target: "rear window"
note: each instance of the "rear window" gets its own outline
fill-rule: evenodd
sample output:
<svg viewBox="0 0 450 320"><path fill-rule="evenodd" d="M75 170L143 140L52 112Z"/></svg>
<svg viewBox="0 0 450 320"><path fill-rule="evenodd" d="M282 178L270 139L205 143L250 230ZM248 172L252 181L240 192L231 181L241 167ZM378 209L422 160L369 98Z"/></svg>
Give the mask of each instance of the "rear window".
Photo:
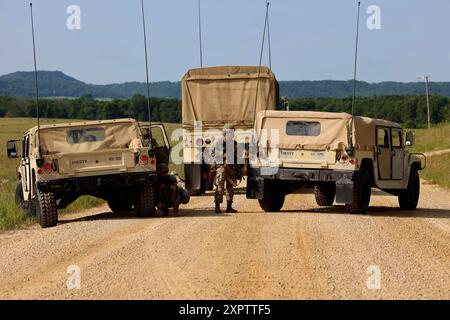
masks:
<svg viewBox="0 0 450 320"><path fill-rule="evenodd" d="M321 128L321 124L318 122L295 121L294 121L288 121L286 127L286 133L287 135L296 136L319 136L320 134Z"/></svg>
<svg viewBox="0 0 450 320"><path fill-rule="evenodd" d="M75 129L68 130L67 135L67 142L70 144L76 144L88 142L96 142L105 140L105 129L100 127L95 127L97 128Z"/></svg>

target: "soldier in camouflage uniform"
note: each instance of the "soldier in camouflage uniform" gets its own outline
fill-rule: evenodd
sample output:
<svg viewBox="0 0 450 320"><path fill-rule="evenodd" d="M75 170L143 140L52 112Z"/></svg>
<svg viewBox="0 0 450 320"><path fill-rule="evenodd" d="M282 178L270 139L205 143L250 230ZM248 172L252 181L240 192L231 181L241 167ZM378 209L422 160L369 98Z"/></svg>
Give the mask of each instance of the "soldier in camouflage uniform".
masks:
<svg viewBox="0 0 450 320"><path fill-rule="evenodd" d="M169 212L169 208L173 208L174 214L178 214L179 210L179 206L181 202L181 194L177 184L177 178L173 175L169 174L167 164L163 163L158 165L158 174L156 184L155 196L158 210L161 210L164 216L167 216Z"/></svg>
<svg viewBox="0 0 450 320"><path fill-rule="evenodd" d="M223 201L223 195L226 194L227 205L226 212L229 213L236 213L237 211L232 208L234 189L241 178L241 169L242 165L237 164L237 144L234 140L234 126L228 124L223 127L224 139L221 145L216 146L216 148L219 152L218 156L223 158L223 162L215 164L216 175L215 180L215 213L221 213L221 209L220 206ZM233 142L234 150L234 159L227 160L226 154L227 140L229 144ZM213 149L212 155L215 157L215 152ZM216 162L219 159L215 159Z"/></svg>

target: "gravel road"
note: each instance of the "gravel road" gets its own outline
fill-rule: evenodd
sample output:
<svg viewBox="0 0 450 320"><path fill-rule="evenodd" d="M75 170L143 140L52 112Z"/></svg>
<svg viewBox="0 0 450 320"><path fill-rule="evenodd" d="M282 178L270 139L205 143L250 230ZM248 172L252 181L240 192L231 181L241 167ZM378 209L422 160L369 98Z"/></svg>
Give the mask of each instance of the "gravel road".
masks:
<svg viewBox="0 0 450 320"><path fill-rule="evenodd" d="M297 194L288 196L282 213L263 213L255 201L245 199L245 195L239 193L235 204L240 213L233 215L217 215L212 212L212 195L193 198L190 204L182 209L178 217L139 219L130 214L112 214L105 205L82 213L62 216L59 226L49 229L42 229L38 226L0 234L0 298L39 299L272 299L406 299L413 298L450 299L450 192L439 189L433 185L423 183L419 209L413 213L398 210L397 199L374 190L370 212L365 216L347 215L343 207L318 208L311 194ZM66 269L72 265L80 266L80 289L68 289L66 282L69 276Z"/></svg>

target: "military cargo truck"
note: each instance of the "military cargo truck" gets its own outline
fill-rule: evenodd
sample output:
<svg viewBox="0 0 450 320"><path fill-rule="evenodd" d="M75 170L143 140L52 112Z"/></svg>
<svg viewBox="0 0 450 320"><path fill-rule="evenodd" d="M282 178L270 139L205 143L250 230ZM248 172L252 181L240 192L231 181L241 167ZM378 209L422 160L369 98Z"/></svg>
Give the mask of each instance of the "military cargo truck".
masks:
<svg viewBox="0 0 450 320"><path fill-rule="evenodd" d="M267 133L268 141L259 143L266 150L259 150L264 156L251 165L246 197L259 199L260 207L266 211L279 211L282 207L286 195L295 191L302 187L313 187L317 204L321 206L331 206L334 202L344 204L349 212L355 214L364 214L368 210L372 188L377 188L398 197L400 207L405 210L413 210L417 207L420 190L419 171L425 168L426 162L425 156L408 150L414 143L414 134L410 131L404 131L400 124L388 121L354 116L344 113L311 112L299 111L265 111L258 113L255 125L256 139L261 138L263 130L276 130L278 134L278 141L269 141L271 136Z"/></svg>
<svg viewBox="0 0 450 320"><path fill-rule="evenodd" d="M58 219L58 209L64 209L81 196L89 195L105 199L113 211L123 211L134 210L139 216L148 216L154 213L154 196L152 180L156 175L156 163L154 150L145 145L138 123L132 119L121 119L46 125L32 128L24 134L22 141L8 141L8 158L21 158L17 173L18 180L16 194L16 203L28 214L36 214L39 223L43 228L56 226Z"/></svg>
<svg viewBox="0 0 450 320"><path fill-rule="evenodd" d="M183 142L183 151L186 186L192 195L199 195L213 188L214 171L202 155L207 147L213 145L222 135L222 129L225 124L232 124L236 130L235 138L240 143L246 143L245 139L241 133L246 130L252 129L255 116L255 106L257 112L264 110L275 110L278 103L278 84L274 75L269 68L254 66L223 66L217 67L202 68L189 70L182 78L182 122L184 131Z"/></svg>

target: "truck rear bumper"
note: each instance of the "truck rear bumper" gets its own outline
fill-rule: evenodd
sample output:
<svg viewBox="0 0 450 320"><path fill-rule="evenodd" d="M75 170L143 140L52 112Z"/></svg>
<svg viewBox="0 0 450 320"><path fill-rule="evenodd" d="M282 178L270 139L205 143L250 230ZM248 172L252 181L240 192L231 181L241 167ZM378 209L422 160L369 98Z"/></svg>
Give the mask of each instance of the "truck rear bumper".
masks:
<svg viewBox="0 0 450 320"><path fill-rule="evenodd" d="M38 189L43 192L52 192L58 195L67 194L87 194L100 193L108 190L120 188L138 186L153 183L156 177L155 173L150 174L148 173L123 173L117 174L100 176L84 177L70 178L46 181L39 181L37 184Z"/></svg>
<svg viewBox="0 0 450 320"><path fill-rule="evenodd" d="M262 170L258 168L253 168L249 170L253 173L248 175L256 178L258 177L264 179L269 179L290 180L294 181L315 182L336 182L346 178L351 180L353 175L354 171L342 171L323 169L302 169L280 168L273 174L264 174Z"/></svg>
<svg viewBox="0 0 450 320"><path fill-rule="evenodd" d="M342 171L323 169L300 169L280 168L272 174L263 174L267 171L256 168L251 168L249 171L246 194L247 198L254 199L263 199L264 180L278 180L281 182L287 182L283 185L289 186L288 190L294 190L297 188L304 186L313 186L328 183L336 183L336 201L339 203L351 203L353 192L353 178L354 170Z"/></svg>

